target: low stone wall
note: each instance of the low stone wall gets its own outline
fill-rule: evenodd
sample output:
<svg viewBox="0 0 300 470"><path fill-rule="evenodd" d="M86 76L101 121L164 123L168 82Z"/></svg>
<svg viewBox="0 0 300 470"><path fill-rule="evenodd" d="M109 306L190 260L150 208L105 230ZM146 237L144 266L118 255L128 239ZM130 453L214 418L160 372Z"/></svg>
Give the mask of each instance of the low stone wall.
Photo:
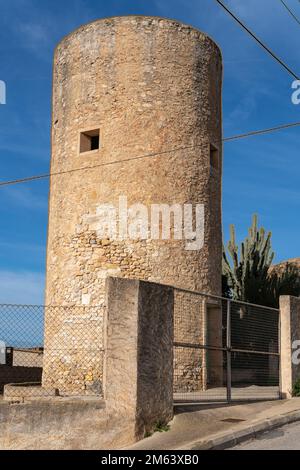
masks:
<svg viewBox="0 0 300 470"><path fill-rule="evenodd" d="M29 349L15 349L14 347L13 352L13 357L12 361L13 361L12 365L15 367L35 367L42 368L43 366L43 351L37 351Z"/></svg>
<svg viewBox="0 0 300 470"><path fill-rule="evenodd" d="M11 383L17 383L36 382L40 383L42 378L42 367L24 367L16 366L16 367L4 365L0 365L0 393L2 393L5 385Z"/></svg>
<svg viewBox="0 0 300 470"><path fill-rule="evenodd" d="M6 359L6 364L0 364L0 393L2 393L5 385L11 383L21 383L34 382L41 383L43 362L43 353L40 351L35 351L28 349L20 349L8 348L9 352Z"/></svg>
<svg viewBox="0 0 300 470"><path fill-rule="evenodd" d="M118 415L108 414L103 401L99 399L90 399L86 398L76 399L55 398L19 404L9 404L0 400L0 450L104 450L120 448L122 447L126 429Z"/></svg>

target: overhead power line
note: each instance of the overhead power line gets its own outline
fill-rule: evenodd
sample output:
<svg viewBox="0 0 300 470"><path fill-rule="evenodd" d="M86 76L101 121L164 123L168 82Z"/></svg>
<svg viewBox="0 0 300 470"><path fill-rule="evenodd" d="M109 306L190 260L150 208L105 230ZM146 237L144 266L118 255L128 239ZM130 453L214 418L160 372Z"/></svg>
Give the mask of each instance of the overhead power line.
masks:
<svg viewBox="0 0 300 470"><path fill-rule="evenodd" d="M297 80L299 80L299 76L281 59L265 44L255 35L236 15L220 0L216 0L216 1L234 20L253 38L265 51L283 67L291 76Z"/></svg>
<svg viewBox="0 0 300 470"><path fill-rule="evenodd" d="M279 0L281 3L286 9L289 13L300 26L300 20L289 7L286 3L285 1L281 0Z"/></svg>
<svg viewBox="0 0 300 470"><path fill-rule="evenodd" d="M300 122L297 122L293 123L276 126L271 128L267 128L262 130L253 131L246 133L229 137L225 137L222 142L228 142L233 140L237 140L253 136L266 134L286 129L294 127L300 126Z"/></svg>
<svg viewBox="0 0 300 470"><path fill-rule="evenodd" d="M0 187L30 182L47 178L81 171L85 171L96 168L117 164L121 164L132 161L173 153L184 150L189 150L203 147L207 149L207 145L201 144L169 149L160 152L150 153L124 159L104 163L100 163L96 165L76 168L63 171L48 173L10 180L0 182ZM270 128L259 130L237 135L226 137L219 142L213 142L218 143L234 141L253 136L261 135L279 131L285 129L300 126L300 122L295 122Z"/></svg>

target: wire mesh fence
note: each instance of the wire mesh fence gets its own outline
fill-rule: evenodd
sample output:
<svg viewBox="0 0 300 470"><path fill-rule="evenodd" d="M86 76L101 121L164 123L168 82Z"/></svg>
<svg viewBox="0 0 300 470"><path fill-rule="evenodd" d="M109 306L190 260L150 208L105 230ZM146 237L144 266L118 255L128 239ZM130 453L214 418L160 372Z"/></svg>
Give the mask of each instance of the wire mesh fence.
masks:
<svg viewBox="0 0 300 470"><path fill-rule="evenodd" d="M218 297L179 289L175 289L174 336L174 398L176 403L200 403L208 401L217 401L275 399L279 398L279 310L225 299Z"/></svg>
<svg viewBox="0 0 300 470"><path fill-rule="evenodd" d="M217 401L272 399L279 398L279 310L229 300L214 296L174 288L174 401L181 403L199 403L207 401ZM82 307L10 305L0 305L0 394L6 384L17 384L27 388L27 395L31 393L35 396L38 386L43 390L43 395L52 395L58 393L62 395L102 395L104 351L104 305Z"/></svg>
<svg viewBox="0 0 300 470"><path fill-rule="evenodd" d="M19 305L0 305L0 394L6 384L18 384L27 387L26 394L36 394L36 387L43 385L43 395L52 395L58 388L61 395L86 394L102 395L103 355L103 326L104 306L88 307L37 306Z"/></svg>

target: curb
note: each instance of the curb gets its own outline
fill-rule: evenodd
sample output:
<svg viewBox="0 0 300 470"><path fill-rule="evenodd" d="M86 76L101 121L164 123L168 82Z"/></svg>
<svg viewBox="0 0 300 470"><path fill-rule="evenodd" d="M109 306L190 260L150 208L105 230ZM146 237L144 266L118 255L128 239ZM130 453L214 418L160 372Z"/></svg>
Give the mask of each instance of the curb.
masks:
<svg viewBox="0 0 300 470"><path fill-rule="evenodd" d="M267 431L270 431L285 425L300 421L300 410L284 413L274 418L268 418L263 420L255 421L248 425L238 429L235 431L225 431L215 434L208 438L195 441L185 446L184 445L184 450L222 450L227 449L241 443L257 437Z"/></svg>

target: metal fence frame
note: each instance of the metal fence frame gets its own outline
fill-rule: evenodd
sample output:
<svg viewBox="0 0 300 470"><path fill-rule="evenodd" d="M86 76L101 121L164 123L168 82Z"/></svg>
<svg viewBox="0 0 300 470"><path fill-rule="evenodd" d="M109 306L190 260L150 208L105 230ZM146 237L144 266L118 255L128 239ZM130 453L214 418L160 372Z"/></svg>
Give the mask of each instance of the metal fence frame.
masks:
<svg viewBox="0 0 300 470"><path fill-rule="evenodd" d="M274 308L232 299L224 297L191 290L178 287L174 287L174 291L185 293L209 299L214 299L220 302L226 302L227 308L227 313L226 318L227 322L226 329L226 344L221 348L203 344L193 345L193 347L198 349L222 351L226 354L227 362L226 374L227 378L226 383L226 402L231 403L235 401L232 397L232 353L246 353L278 358L278 397L269 399L281 399L281 379L280 344L280 313L279 309ZM232 333L231 315L232 311L232 304L235 303L249 307L259 308L278 314L278 352L269 352L254 350L240 349L233 347L231 339ZM174 405L176 406L202 404L202 401L196 401L176 402L174 399ZM183 347L191 347L191 343L178 342L174 340L174 348ZM259 400L259 396L258 398L237 400L238 401L248 401ZM225 400L219 400L223 402Z"/></svg>

